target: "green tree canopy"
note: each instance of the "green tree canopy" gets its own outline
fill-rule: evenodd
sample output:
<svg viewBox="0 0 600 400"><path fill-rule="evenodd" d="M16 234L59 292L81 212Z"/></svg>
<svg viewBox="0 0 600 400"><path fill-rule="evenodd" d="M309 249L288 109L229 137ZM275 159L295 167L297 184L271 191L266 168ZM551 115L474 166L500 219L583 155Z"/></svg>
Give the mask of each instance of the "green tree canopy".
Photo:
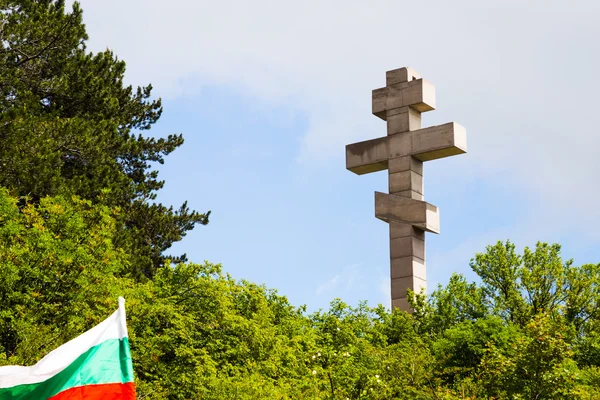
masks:
<svg viewBox="0 0 600 400"><path fill-rule="evenodd" d="M165 157L183 143L182 135L170 135L166 138L152 138L145 133L159 120L162 111L161 100L151 98L152 86L134 88L124 85L125 64L110 51L93 54L87 51L85 45L87 39L80 6L75 2L72 12L65 12L64 0L0 0L2 23L0 49L0 184L20 196L27 196L36 202L44 196L73 195L122 210L118 218L116 242L133 256L129 270L137 277L151 277L164 262L163 252L180 239L197 223L207 224L209 214L190 210L185 203L176 210L153 202L157 191L163 187L153 163L163 164ZM177 261L186 261L183 255L169 257Z"/></svg>
<svg viewBox="0 0 600 400"><path fill-rule="evenodd" d="M440 287L428 298L423 295L416 296L414 303L416 325L419 332L430 338L437 362L436 375L453 388L467 391L479 398L511 399L515 398L534 399L597 398L600 394L597 389L600 355L599 327L600 317L600 264L589 264L574 266L572 260L563 261L559 244L537 243L535 249L525 248L522 254L518 254L513 243L506 241L488 247L484 253L477 253L470 266L480 279L479 283L468 283L463 276L454 275L446 287Z"/></svg>
<svg viewBox="0 0 600 400"><path fill-rule="evenodd" d="M512 277L531 276L529 271L546 270L549 274L525 281L530 289L523 289L520 278L515 280L514 300L506 301L495 288L509 285L500 278L494 283L469 283L458 274L428 297L418 296L413 314L360 304L355 308L335 299L328 310L311 313L292 305L276 291L223 274L219 265L182 263L159 269L151 280L140 282L121 275L129 266L131 256L115 245L119 209L73 197L53 196L26 203L0 189L0 364L32 364L51 350L100 322L114 311L119 294L127 299L129 333L139 399L366 399L561 399L598 398L600 394L600 325L594 308L600 301L595 291L598 280L595 265L576 266L560 259L560 247L540 243L536 248L517 255L511 242L496 244L474 258L472 265L476 272L485 265L485 276L498 276L506 267L504 260L514 260ZM533 295L545 297L540 286L561 301L536 309ZM504 305L515 303L524 315L516 320ZM572 313L575 290L580 313Z"/></svg>
<svg viewBox="0 0 600 400"><path fill-rule="evenodd" d="M65 197L42 198L37 205L27 204L19 208L17 198L8 196L6 189L0 188L0 359L8 363L29 364L39 359L58 343L66 342L83 331L93 323L98 323L113 311L115 297L133 283L125 278L118 279L117 275L128 267L128 257L122 249L115 248L113 242L116 225L111 210L104 206L94 206L88 201Z"/></svg>
<svg viewBox="0 0 600 400"><path fill-rule="evenodd" d="M541 243L518 254L512 242L499 242L474 257L470 265L478 278L474 283L457 274L430 295L418 294L412 302L413 314L360 304L354 308L336 298L328 309L307 314L305 307L295 307L274 290L223 274L220 265L187 263L183 254L169 264L164 252L197 223L207 224L209 214L189 210L185 203L177 210L153 202L163 185L153 167L183 143L181 134L155 139L145 132L161 118L161 101L151 97L151 86L134 89L123 84L125 64L109 51L91 55L85 48L87 37L78 3L67 13L62 0L0 0L0 291L0 364L32 364L51 350L103 320L114 310L119 294L127 299L128 321L139 399L496 399L600 399L600 264L577 265L561 258L560 245Z"/></svg>

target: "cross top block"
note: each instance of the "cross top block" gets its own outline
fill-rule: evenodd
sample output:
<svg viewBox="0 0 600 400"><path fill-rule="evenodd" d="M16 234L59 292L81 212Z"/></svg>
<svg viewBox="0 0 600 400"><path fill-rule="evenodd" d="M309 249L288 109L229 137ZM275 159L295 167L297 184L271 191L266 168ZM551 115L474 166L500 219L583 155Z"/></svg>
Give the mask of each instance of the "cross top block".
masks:
<svg viewBox="0 0 600 400"><path fill-rule="evenodd" d="M421 78L420 74L412 69L404 67L386 72L386 87L372 90L372 113L387 122L387 136L352 144L346 146L346 168L359 175L388 169L389 193L375 192L375 216L390 225L390 271L392 306L410 311L407 289L418 292L426 287L425 264L425 232L439 233L439 209L423 200L423 162L465 153L467 148L466 129L454 122L426 128L421 128L421 113L434 110L436 105L435 88L431 83Z"/></svg>
<svg viewBox="0 0 600 400"><path fill-rule="evenodd" d="M386 72L386 84L387 86L399 83L407 82L419 79L421 79L421 75L413 69L409 67L398 68L400 69L391 70Z"/></svg>
<svg viewBox="0 0 600 400"><path fill-rule="evenodd" d="M421 78L419 74L410 68L406 67L386 72L386 87L373 90L372 95L372 113L384 120L387 120L388 114L395 115L394 111L406 107L410 107L419 112L423 112L430 111L435 109L435 87L427 81Z"/></svg>

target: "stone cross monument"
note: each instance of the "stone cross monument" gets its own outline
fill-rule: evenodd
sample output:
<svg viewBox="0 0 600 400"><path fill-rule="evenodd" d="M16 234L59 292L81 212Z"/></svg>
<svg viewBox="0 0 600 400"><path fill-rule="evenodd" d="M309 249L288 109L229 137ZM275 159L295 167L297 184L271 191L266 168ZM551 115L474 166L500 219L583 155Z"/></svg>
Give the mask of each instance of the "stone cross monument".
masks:
<svg viewBox="0 0 600 400"><path fill-rule="evenodd" d="M401 68L386 72L386 87L372 91L372 113L387 122L387 136L346 146L346 168L359 175L388 169L389 194L375 192L375 217L389 223L391 293L392 307L410 311L407 296L407 288L417 293L426 288L425 247L425 231L439 234L439 216L437 207L423 201L423 162L460 154L466 153L466 130L454 122L426 128L421 128L421 113L435 109L435 89L433 85L420 77L418 73L410 68Z"/></svg>

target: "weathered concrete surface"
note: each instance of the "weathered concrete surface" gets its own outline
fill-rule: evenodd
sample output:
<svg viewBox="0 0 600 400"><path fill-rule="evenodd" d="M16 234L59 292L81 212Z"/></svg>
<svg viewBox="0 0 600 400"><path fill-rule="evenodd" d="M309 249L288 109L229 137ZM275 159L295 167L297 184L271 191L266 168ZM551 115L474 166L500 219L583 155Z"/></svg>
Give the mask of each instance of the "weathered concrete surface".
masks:
<svg viewBox="0 0 600 400"><path fill-rule="evenodd" d="M392 221L408 224L428 232L436 233L440 233L439 216L438 208L426 202L406 197L393 194L387 194L379 192L375 192L375 217L389 223Z"/></svg>
<svg viewBox="0 0 600 400"><path fill-rule="evenodd" d="M389 153L388 150L388 140L387 136L382 138L374 139L352 144L346 146L346 168L351 171L359 175L384 170L388 168Z"/></svg>
<svg viewBox="0 0 600 400"><path fill-rule="evenodd" d="M389 223L391 296L393 308L399 308L410 312L407 289L417 293L426 290L425 231L439 233L439 212L436 206L424 202L423 162L465 153L467 149L466 130L454 122L422 129L421 113L435 109L435 87L410 68L400 68L386 72L386 87L372 91L372 113L387 122L387 136L352 144L346 146L346 168L359 175L388 169L388 184L389 194L375 192L375 216Z"/></svg>
<svg viewBox="0 0 600 400"><path fill-rule="evenodd" d="M386 72L386 86L394 85L395 84L414 80L422 78L418 72L413 69L409 67L398 68L400 69L391 70Z"/></svg>
<svg viewBox="0 0 600 400"><path fill-rule="evenodd" d="M414 276L408 276L406 277L396 278L391 280L391 285L392 299L405 298L407 297L407 290L410 289L416 293L420 293L422 289L426 290L426 281Z"/></svg>
<svg viewBox="0 0 600 400"><path fill-rule="evenodd" d="M420 195L423 195L423 177L419 174L414 171L410 170L407 170L394 173L389 173L389 177L388 188L390 193L394 193L408 191L413 191Z"/></svg>
<svg viewBox="0 0 600 400"><path fill-rule="evenodd" d="M372 113L382 119L386 120L387 116L386 111L408 106L412 107L415 111L423 112L430 111L435 109L435 87L430 83L422 79L419 79L395 84L378 89L372 90Z"/></svg>
<svg viewBox="0 0 600 400"><path fill-rule="evenodd" d="M421 161L427 161L465 153L467 149L466 138L466 130L457 123L452 122L445 124L417 130L398 133L385 137L378 138L352 144L346 146L346 168L359 175L387 169L389 160L397 157L412 156Z"/></svg>
<svg viewBox="0 0 600 400"><path fill-rule="evenodd" d="M397 134L388 137L388 158L393 158L405 156L412 156L422 161L427 161L435 159L447 157L453 155L462 154L466 152L466 132L464 128L458 124L452 122L446 124L425 128L419 130Z"/></svg>
<svg viewBox="0 0 600 400"><path fill-rule="evenodd" d="M405 223L389 222L390 232L390 240L393 239L409 236L413 236L421 240L425 240L425 235L423 230L414 227L414 226Z"/></svg>
<svg viewBox="0 0 600 400"><path fill-rule="evenodd" d="M423 174L423 162L411 156L406 156L404 157L400 157L394 158L389 160L389 166L388 164L389 173L394 173L409 170L413 171L418 174L422 176Z"/></svg>
<svg viewBox="0 0 600 400"><path fill-rule="evenodd" d="M386 111L387 131L388 136L391 135L408 131L413 131L421 129L422 120L421 113L408 106Z"/></svg>
<svg viewBox="0 0 600 400"><path fill-rule="evenodd" d="M417 257L409 256L405 256L392 259L391 260L390 278L393 279L400 278L408 276L414 276L418 277L424 281L426 281L426 270L424 260L418 259Z"/></svg>

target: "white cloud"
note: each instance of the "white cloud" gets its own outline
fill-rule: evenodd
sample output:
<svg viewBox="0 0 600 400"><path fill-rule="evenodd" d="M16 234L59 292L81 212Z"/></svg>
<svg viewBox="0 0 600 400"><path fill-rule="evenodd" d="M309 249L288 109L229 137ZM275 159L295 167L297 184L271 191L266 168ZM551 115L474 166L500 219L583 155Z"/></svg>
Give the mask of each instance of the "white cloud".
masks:
<svg viewBox="0 0 600 400"><path fill-rule="evenodd" d="M329 297L333 294L342 290L352 289L357 277L360 273L359 266L357 263L346 267L339 273L330 278L319 286L316 291L316 295L319 296L325 295Z"/></svg>
<svg viewBox="0 0 600 400"><path fill-rule="evenodd" d="M323 295L324 293L328 293L334 290L338 287L339 281L342 277L342 276L343 275L339 274L331 278L326 282L322 284L318 287L316 291L316 295L319 296Z"/></svg>
<svg viewBox="0 0 600 400"><path fill-rule="evenodd" d="M390 287L388 267L376 267L353 264L342 268L334 275L318 286L315 293L318 296L328 298L341 298L353 305L362 300L368 300L370 305L374 305L380 303L389 307L390 299ZM374 287L378 288L375 292L371 290Z"/></svg>
<svg viewBox="0 0 600 400"><path fill-rule="evenodd" d="M469 154L453 168L457 181L501 173L504 179L520 187L526 199L537 207L535 224L544 222L550 214L559 226L577 228L591 240L597 240L594 227L600 220L596 199L600 196L598 149L600 145L600 134L595 116L600 105L599 53L595 50L600 32L598 2L514 1L475 2L331 1L207 1L173 0L167 4L154 0L82 0L93 49L111 48L128 63L128 79L137 84L152 82L163 97L174 97L209 84L226 85L242 93L279 105L287 104L307 114L310 123L297 157L309 165L343 157L344 144L385 134L384 124L370 114L370 90L384 85L386 70L409 64L437 86L439 110L425 115L425 125L455 120L468 128Z"/></svg>
<svg viewBox="0 0 600 400"><path fill-rule="evenodd" d="M389 303L391 283L389 275L385 275L380 277L378 288L379 295L383 298L381 299L387 299L388 301L383 304Z"/></svg>

